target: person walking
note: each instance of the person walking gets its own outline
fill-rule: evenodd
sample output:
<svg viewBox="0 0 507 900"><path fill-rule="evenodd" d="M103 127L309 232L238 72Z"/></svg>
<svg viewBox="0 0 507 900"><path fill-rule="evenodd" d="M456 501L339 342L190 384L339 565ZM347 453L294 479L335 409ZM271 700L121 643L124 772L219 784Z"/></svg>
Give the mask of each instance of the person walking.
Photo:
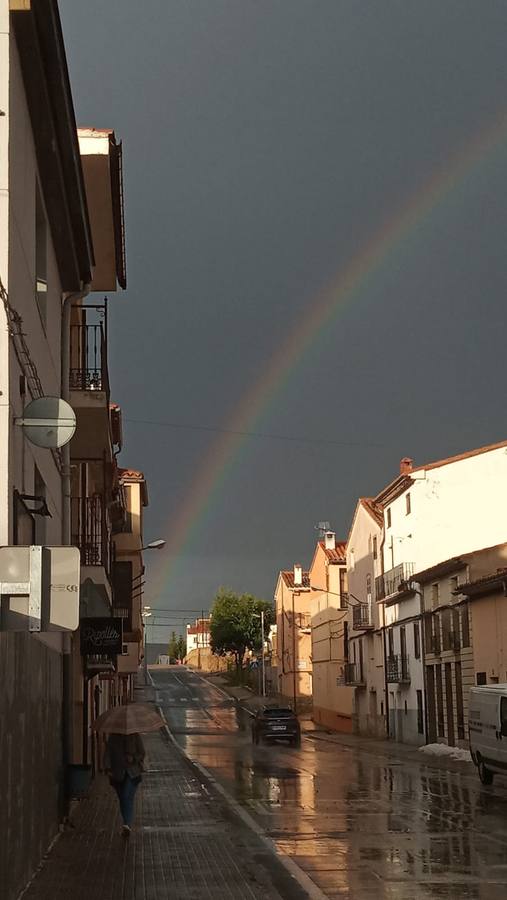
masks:
<svg viewBox="0 0 507 900"><path fill-rule="evenodd" d="M109 777L110 783L117 793L123 823L122 834L127 838L131 832L131 828L134 812L135 797L137 789L142 780L142 774L144 770L145 749L139 732L127 735L113 733L108 736L104 760L104 768Z"/></svg>

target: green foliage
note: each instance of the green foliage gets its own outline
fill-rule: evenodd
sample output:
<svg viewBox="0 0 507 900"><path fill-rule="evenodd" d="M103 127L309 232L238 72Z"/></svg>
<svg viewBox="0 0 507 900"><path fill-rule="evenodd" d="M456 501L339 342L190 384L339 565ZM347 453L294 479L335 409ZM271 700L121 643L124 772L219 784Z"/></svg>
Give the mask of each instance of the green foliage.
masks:
<svg viewBox="0 0 507 900"><path fill-rule="evenodd" d="M186 654L186 642L182 635L178 636L175 631L172 631L168 646L168 654L170 658L183 660Z"/></svg>
<svg viewBox="0 0 507 900"><path fill-rule="evenodd" d="M212 653L222 656L230 653L234 656L237 668L241 668L245 653L249 649L257 650L261 648L261 625L260 612L264 610L265 635L266 639L273 620L273 609L270 604L251 595L245 594L240 595L230 590L221 588L215 597L211 612L211 623L210 628Z"/></svg>
<svg viewBox="0 0 507 900"><path fill-rule="evenodd" d="M186 641L181 634L178 639L177 646L177 653L176 658L182 660L185 658L187 649L186 645Z"/></svg>

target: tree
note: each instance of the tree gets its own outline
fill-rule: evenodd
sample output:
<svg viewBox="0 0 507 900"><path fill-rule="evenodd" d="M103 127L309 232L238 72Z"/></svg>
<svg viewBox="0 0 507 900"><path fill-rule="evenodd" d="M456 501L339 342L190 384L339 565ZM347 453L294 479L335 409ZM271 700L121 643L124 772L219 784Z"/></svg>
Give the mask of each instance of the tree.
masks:
<svg viewBox="0 0 507 900"><path fill-rule="evenodd" d="M172 631L168 646L168 656L173 659L183 660L186 655L186 641L182 635L177 635L175 631Z"/></svg>
<svg viewBox="0 0 507 900"><path fill-rule="evenodd" d="M183 660L185 658L187 650L186 640L181 635L178 639L177 646L177 659Z"/></svg>
<svg viewBox="0 0 507 900"><path fill-rule="evenodd" d="M266 638L273 619L273 609L270 604L251 595L245 594L239 595L231 590L221 588L216 596L211 611L210 636L212 653L221 656L231 653L234 657L238 672L242 667L245 654L248 649L260 649L262 645L260 612L264 610L265 634Z"/></svg>

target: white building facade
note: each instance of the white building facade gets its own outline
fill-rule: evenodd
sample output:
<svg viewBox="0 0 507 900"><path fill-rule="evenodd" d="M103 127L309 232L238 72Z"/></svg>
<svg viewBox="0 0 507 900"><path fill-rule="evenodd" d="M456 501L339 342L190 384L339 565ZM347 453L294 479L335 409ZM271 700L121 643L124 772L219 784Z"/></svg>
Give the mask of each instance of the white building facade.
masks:
<svg viewBox="0 0 507 900"><path fill-rule="evenodd" d="M376 598L386 611L384 632L389 733L394 739L413 744L424 744L427 734L425 700L423 609L422 591L414 578L415 574L461 554L500 544L507 536L505 513L507 497L507 442L502 442L415 468L409 458L401 461L400 476L375 498L384 510L384 539L382 549L383 572L376 579Z"/></svg>
<svg viewBox="0 0 507 900"><path fill-rule="evenodd" d="M346 682L354 688L353 725L357 733L378 737L386 736L387 711L383 640L384 608L375 601L375 582L381 571L382 523L382 510L373 500L363 498L358 501L347 544L348 614L348 664L346 670Z"/></svg>

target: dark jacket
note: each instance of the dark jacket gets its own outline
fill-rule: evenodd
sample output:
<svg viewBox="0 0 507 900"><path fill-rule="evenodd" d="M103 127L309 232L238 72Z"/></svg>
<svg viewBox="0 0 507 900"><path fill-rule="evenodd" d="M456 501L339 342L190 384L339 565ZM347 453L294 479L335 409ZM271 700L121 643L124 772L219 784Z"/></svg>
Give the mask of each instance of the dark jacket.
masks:
<svg viewBox="0 0 507 900"><path fill-rule="evenodd" d="M111 734L108 739L104 759L104 768L110 773L111 781L122 782L127 774L133 779L140 778L144 769L143 765L145 756L145 750L140 734L129 735Z"/></svg>

